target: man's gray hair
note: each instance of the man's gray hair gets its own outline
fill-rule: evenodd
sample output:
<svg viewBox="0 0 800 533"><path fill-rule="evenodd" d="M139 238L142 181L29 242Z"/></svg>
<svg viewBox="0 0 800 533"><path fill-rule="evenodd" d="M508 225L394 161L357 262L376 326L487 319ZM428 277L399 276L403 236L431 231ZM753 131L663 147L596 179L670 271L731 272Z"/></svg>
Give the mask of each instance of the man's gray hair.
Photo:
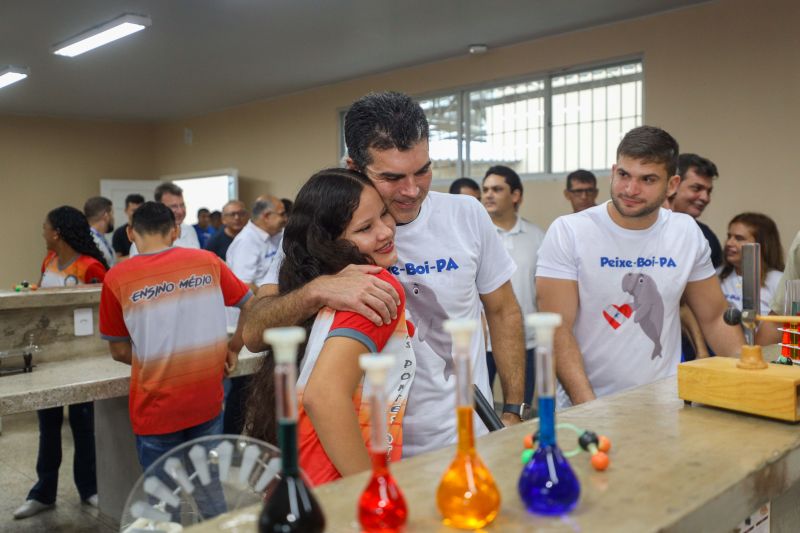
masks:
<svg viewBox="0 0 800 533"><path fill-rule="evenodd" d="M246 205L243 201L236 199L232 199L234 200L230 200L227 202L222 206L222 210L232 205L240 205L244 207L246 210Z"/></svg>
<svg viewBox="0 0 800 533"><path fill-rule="evenodd" d="M276 206L273 201L267 198L260 197L262 198L257 199L253 206L252 210L251 219L255 221L260 217L263 212L274 210Z"/></svg>

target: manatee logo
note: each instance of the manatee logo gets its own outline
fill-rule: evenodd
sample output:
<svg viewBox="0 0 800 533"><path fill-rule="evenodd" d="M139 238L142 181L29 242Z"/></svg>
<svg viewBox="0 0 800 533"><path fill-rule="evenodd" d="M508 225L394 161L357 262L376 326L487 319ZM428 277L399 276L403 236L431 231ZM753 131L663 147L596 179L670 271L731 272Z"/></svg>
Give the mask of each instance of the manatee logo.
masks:
<svg viewBox="0 0 800 533"><path fill-rule="evenodd" d="M434 291L425 284L417 282L401 282L406 294L406 304L411 314L413 323L416 327L415 335L418 340L427 344L435 354L443 360L444 364L443 374L446 381L452 376L454 369L454 363L452 357L452 341L450 335L444 331L443 324L450 317L438 301Z"/></svg>
<svg viewBox="0 0 800 533"><path fill-rule="evenodd" d="M654 279L645 273L626 273L622 280L622 290L633 296L633 302L629 305L634 314L634 322L638 324L646 335L655 343L651 356L651 360L662 356L662 347L660 339L664 323L664 304Z"/></svg>

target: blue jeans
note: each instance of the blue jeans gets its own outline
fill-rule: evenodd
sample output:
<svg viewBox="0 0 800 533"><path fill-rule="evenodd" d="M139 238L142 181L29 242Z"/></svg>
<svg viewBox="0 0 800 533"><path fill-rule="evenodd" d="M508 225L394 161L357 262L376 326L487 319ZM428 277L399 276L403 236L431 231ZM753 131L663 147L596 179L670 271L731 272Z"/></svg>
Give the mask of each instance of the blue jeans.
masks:
<svg viewBox="0 0 800 533"><path fill-rule="evenodd" d="M524 402L529 405L531 405L533 400L535 383L535 376L534 349L526 350L525 375ZM487 365L489 374L490 386L493 386L494 380L496 373L496 367L492 352L486 352L487 360Z"/></svg>
<svg viewBox="0 0 800 533"><path fill-rule="evenodd" d="M232 378L227 378L224 380L225 388L225 400L223 432L227 434L239 435L243 432L245 419L247 395L251 376L239 376Z"/></svg>
<svg viewBox="0 0 800 533"><path fill-rule="evenodd" d="M64 408L61 406L37 411L39 423L39 447L36 468L38 480L28 494L27 499L33 499L45 504L55 504L58 484L58 473L62 458L61 430L64 416ZM69 405L69 422L74 442L73 475L81 500L84 500L97 493L93 402Z"/></svg>
<svg viewBox="0 0 800 533"><path fill-rule="evenodd" d="M223 422L223 412L208 421L189 428L171 433L158 435L136 435L136 443L138 458L144 472L163 455L177 447L198 437L222 434ZM191 496L183 495L184 499L194 498L199 513L206 519L219 515L227 511L227 507L221 485L216 477L212 477L212 482L207 486L202 486L198 479L194 480L195 490ZM177 485L162 469L147 475L155 475L171 488ZM184 464L187 474L191 475L192 469L187 450L180 458ZM180 523L176 513L173 513L173 520ZM215 442L205 446L214 447L219 443Z"/></svg>

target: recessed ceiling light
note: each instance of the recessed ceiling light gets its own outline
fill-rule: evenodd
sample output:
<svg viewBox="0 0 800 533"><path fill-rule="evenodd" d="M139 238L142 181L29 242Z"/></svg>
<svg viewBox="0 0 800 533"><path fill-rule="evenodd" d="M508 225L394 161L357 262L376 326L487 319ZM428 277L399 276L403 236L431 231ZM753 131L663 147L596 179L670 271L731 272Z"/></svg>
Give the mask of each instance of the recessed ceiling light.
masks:
<svg viewBox="0 0 800 533"><path fill-rule="evenodd" d="M24 67L7 66L0 69L0 88L2 88L24 79L28 77L28 69Z"/></svg>
<svg viewBox="0 0 800 533"><path fill-rule="evenodd" d="M469 54L473 55L477 55L485 53L488 51L488 46L485 44L471 44L468 48Z"/></svg>
<svg viewBox="0 0 800 533"><path fill-rule="evenodd" d="M53 46L52 50L54 54L69 57L74 57L106 44L144 29L151 25L151 19L146 16L125 14L108 22L92 28Z"/></svg>

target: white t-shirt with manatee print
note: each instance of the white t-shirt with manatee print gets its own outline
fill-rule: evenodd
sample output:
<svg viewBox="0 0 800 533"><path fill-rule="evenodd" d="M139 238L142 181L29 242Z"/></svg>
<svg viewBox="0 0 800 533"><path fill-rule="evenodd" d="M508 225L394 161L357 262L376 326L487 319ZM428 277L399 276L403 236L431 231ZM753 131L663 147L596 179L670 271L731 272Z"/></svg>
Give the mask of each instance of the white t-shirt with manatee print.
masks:
<svg viewBox="0 0 800 533"><path fill-rule="evenodd" d="M680 358L680 332L679 303L687 283L706 279L715 276L708 244L697 224L690 216L661 208L656 223L644 230L627 230L614 223L608 212L611 203L606 203L575 214L560 217L550 227L539 251L536 277L576 280L578 284L579 304L573 332L582 353L585 371L596 395L600 397L652 382L676 374ZM559 384L558 405L564 408L572 403Z"/></svg>
<svg viewBox="0 0 800 533"><path fill-rule="evenodd" d="M503 245L489 216L481 204L467 196L430 192L422 205L418 217L410 223L397 226L396 241L399 262L388 270L398 278L405 290L407 317L416 327L412 342L417 361L417 371L408 402L403 425L404 437L403 457L411 456L456 442L455 398L456 394L450 335L444 332L442 324L447 318L470 318L480 322L481 308L480 295L493 292L510 279L517 267ZM482 328L478 328L471 347L472 377L486 398L491 398ZM476 415L474 424L476 436L488 431Z"/></svg>

